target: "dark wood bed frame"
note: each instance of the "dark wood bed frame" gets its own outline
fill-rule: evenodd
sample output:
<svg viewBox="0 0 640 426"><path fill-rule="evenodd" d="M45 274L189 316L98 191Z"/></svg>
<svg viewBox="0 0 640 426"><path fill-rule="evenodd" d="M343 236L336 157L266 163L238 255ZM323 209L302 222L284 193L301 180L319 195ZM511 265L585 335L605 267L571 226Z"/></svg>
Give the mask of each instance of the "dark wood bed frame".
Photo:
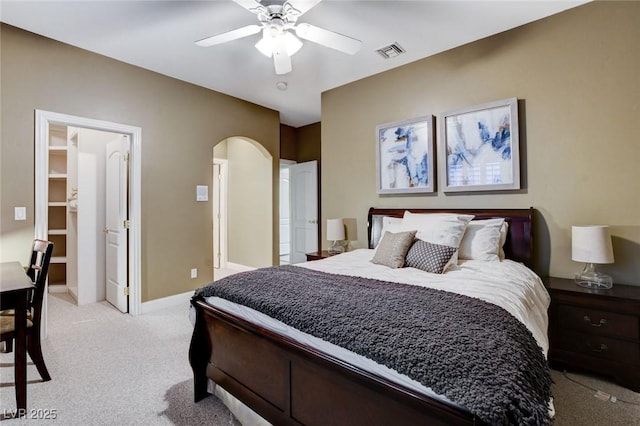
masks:
<svg viewBox="0 0 640 426"><path fill-rule="evenodd" d="M196 311L196 321L189 352L190 361L194 376L194 396L196 402L208 396L207 381L211 379L269 422L278 425L294 424L315 425L381 425L404 424L453 425L483 424L479 419L466 410L422 394L358 368L313 348L268 330L210 305L200 298L194 297L192 303ZM503 217L509 222L509 234L504 247L507 258L522 262L531 268L533 250L532 241L533 209L381 209L371 208L368 215L368 239L370 248L380 239L383 216L402 217L405 210L417 213L430 213L447 212L474 214L476 219Z"/></svg>

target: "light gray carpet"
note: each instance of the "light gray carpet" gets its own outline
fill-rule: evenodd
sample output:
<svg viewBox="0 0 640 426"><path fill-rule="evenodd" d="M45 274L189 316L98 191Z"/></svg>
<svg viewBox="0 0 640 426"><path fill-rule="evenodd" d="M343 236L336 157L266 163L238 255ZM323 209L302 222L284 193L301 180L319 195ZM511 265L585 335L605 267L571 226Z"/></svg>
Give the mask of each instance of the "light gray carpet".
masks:
<svg viewBox="0 0 640 426"><path fill-rule="evenodd" d="M607 381L588 375L567 373L568 377L592 388L605 392L610 395L614 395L619 401L615 403L601 400L595 397L596 392L586 388L569 380L560 371L552 371L552 377L555 383L552 388L556 413L554 426L563 426L594 425L611 426L615 425L626 426L640 426L640 394ZM628 404L619 400L632 402L638 405Z"/></svg>
<svg viewBox="0 0 640 426"><path fill-rule="evenodd" d="M67 295L51 294L49 298L49 337L43 342L43 353L52 377L50 382L41 382L34 365L28 366L28 407L36 409L56 409L58 418L49 422L66 425L239 425L237 421L215 397L211 396L197 404L193 403L191 371L188 362L188 349L192 328L188 318L188 306L179 306L136 317L121 314L105 302L77 307ZM553 372L556 415L555 425L629 425L640 426L640 407L619 402L615 404L596 399L593 392L567 380L560 372ZM2 416L15 410L15 393L13 385L13 354L0 354L0 416L3 425L43 423L40 419L7 419ZM640 403L640 395L605 381L583 375L569 374L570 377L623 399Z"/></svg>
<svg viewBox="0 0 640 426"><path fill-rule="evenodd" d="M188 360L188 349L192 327L188 319L188 306L182 306L134 317L120 313L105 301L79 307L74 305L71 298L65 294L49 294L49 336L43 343L43 355L53 380L42 383L36 369L30 362L28 369L28 408L57 410L57 418L52 422L67 425L196 425L200 424L219 425L235 425L239 424L217 398L209 397L197 404L193 402L192 375ZM0 417L15 409L13 354L0 355ZM42 419L21 420L4 420L3 424L43 423Z"/></svg>

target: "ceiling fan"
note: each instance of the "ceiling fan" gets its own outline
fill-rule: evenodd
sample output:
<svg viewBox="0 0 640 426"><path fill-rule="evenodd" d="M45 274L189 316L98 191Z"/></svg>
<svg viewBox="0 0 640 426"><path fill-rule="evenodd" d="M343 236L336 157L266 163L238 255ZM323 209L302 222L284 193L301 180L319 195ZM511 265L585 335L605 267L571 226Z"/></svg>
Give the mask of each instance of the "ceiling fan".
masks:
<svg viewBox="0 0 640 426"><path fill-rule="evenodd" d="M276 74L288 74L292 69L291 58L302 46L301 38L348 54L354 55L360 48L362 41L306 23L297 24L298 18L322 0L232 0L237 4L257 15L260 24L249 25L199 40L195 42L198 46L207 47L227 42L256 34L262 30L262 38L256 43L255 47L268 57L273 57Z"/></svg>

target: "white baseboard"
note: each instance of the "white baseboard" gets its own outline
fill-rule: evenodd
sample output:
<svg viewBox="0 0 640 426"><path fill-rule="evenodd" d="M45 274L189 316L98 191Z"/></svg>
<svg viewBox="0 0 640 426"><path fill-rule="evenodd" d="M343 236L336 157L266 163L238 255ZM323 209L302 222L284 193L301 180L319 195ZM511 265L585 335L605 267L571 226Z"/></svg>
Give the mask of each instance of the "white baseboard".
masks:
<svg viewBox="0 0 640 426"><path fill-rule="evenodd" d="M68 291L67 286L63 284L49 284L48 287L48 292L51 293L67 293Z"/></svg>
<svg viewBox="0 0 640 426"><path fill-rule="evenodd" d="M194 293L194 291L189 291L183 293L157 299L141 303L141 314L144 314L160 310L166 308L182 304L188 306L190 300Z"/></svg>

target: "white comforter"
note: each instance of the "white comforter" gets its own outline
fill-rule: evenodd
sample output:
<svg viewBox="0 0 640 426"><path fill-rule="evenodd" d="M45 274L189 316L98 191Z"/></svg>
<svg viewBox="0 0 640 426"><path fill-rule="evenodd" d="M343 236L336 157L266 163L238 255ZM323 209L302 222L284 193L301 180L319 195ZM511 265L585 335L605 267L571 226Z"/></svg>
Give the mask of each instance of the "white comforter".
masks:
<svg viewBox="0 0 640 426"><path fill-rule="evenodd" d="M320 261L302 263L297 265L315 270L346 275L359 276L444 290L480 299L502 307L528 327L546 355L548 348L547 330L548 326L547 310L550 302L550 298L540 278L532 271L523 265L509 260L498 262L476 261L472 260L460 261L460 265L452 267L444 274L432 274L413 268L404 268L394 269L369 262L375 250L360 249L324 259Z"/></svg>
<svg viewBox="0 0 640 426"><path fill-rule="evenodd" d="M530 270L521 264L507 260L500 262L472 261L462 261L460 265L441 275L433 274L412 268L391 269L385 266L373 264L369 261L373 256L373 250L361 249L317 261L303 263L295 265L315 270L346 275L353 275L393 282L404 283L445 290L477 298L500 306L509 312L527 326L546 355L548 348L547 327L548 323L547 314L550 298L540 278ZM207 302L224 310L322 351L358 367L423 393L443 399L447 399L407 376L362 356L320 339L297 330L250 308L216 297L208 297Z"/></svg>

